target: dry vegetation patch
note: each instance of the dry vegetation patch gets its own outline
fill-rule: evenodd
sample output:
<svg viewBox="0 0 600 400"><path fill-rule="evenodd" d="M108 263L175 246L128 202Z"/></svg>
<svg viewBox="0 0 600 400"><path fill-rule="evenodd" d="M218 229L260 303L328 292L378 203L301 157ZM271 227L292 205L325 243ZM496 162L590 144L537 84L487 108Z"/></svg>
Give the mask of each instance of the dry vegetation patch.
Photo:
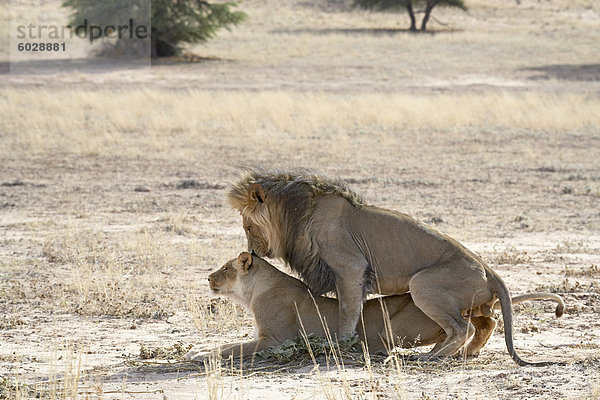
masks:
<svg viewBox="0 0 600 400"><path fill-rule="evenodd" d="M74 312L85 315L98 315L164 318L172 314L172 310L168 312L170 296L164 293L170 286L166 276L167 268L167 255L160 250L160 242L146 234L134 235L118 240L107 233L96 231L80 231L56 237L45 243L43 253L50 263L59 264L71 271L71 275L68 288L74 295L70 308Z"/></svg>
<svg viewBox="0 0 600 400"><path fill-rule="evenodd" d="M242 325L252 325L252 319L242 308L228 299L208 297L198 297L200 298L188 299L188 309L190 313L195 327L201 332L208 334L214 334L225 333L237 330Z"/></svg>
<svg viewBox="0 0 600 400"><path fill-rule="evenodd" d="M276 145L294 140L323 137L338 141L348 141L367 132L380 140L385 140L403 131L417 128L421 131L434 130L445 132L477 128L482 129L514 129L537 132L568 131L582 136L600 124L600 117L596 110L600 108L600 99L594 96L575 94L563 95L538 92L524 93L447 94L432 96L396 94L390 95L366 94L345 96L323 93L262 92L256 93L187 91L174 93L154 90L127 91L115 96L113 91L71 91L59 102L55 101L56 91L48 92L2 89L0 111L4 134L4 156L17 152L32 155L65 152L81 155L143 157L147 154L184 158L198 154L217 137L222 145L232 145L247 132L254 132L245 139L250 146Z"/></svg>

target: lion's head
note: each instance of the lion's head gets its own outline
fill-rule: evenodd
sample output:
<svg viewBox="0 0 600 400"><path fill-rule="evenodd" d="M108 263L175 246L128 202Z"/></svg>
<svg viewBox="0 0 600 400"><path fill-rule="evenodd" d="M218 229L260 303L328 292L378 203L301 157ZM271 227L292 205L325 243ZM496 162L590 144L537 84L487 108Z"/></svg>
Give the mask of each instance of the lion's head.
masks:
<svg viewBox="0 0 600 400"><path fill-rule="evenodd" d="M248 251L253 251L261 257L271 257L275 256L279 257L279 242L278 238L281 236L277 228L280 224L273 224L271 221L271 215L278 215L272 204L272 200L268 194L259 183L254 183L248 189L248 193L249 197L247 203L240 209L242 216L243 227L245 232L248 244Z"/></svg>
<svg viewBox="0 0 600 400"><path fill-rule="evenodd" d="M305 170L280 171L276 170L251 169L244 171L240 179L233 183L228 195L229 203L241 213L249 251L254 251L258 256L278 258L284 261L301 274L303 279L315 293L321 294L332 290L334 279L327 265L323 265L311 240L311 214L318 197L329 195L337 195L344 198L356 207L360 207L365 203L360 196L348 188L343 181L327 178Z"/></svg>

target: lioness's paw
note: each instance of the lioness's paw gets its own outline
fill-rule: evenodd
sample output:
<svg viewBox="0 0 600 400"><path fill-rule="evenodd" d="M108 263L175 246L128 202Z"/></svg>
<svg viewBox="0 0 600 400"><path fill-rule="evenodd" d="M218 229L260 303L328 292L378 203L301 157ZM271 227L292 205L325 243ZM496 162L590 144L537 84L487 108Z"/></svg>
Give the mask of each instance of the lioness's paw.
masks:
<svg viewBox="0 0 600 400"><path fill-rule="evenodd" d="M206 351L190 350L185 356L186 359L190 361L202 361L206 358L207 354Z"/></svg>

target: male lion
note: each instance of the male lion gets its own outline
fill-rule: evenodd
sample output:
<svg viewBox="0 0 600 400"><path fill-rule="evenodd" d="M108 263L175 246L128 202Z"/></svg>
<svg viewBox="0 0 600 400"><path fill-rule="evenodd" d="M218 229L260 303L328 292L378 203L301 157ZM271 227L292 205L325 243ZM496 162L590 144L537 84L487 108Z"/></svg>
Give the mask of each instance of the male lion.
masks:
<svg viewBox="0 0 600 400"><path fill-rule="evenodd" d="M364 200L341 181L302 171L273 171L253 169L246 171L228 192L228 199L232 206L241 212L249 249L262 257L275 257L281 259L297 271L316 296L335 290L339 303L339 322L337 332L341 337L355 332L364 296L369 291L386 295L401 294L409 291L416 306L443 328L446 340L427 354L424 358L454 356L461 351L468 356L474 354L478 345L468 345L476 330L473 322L463 319L463 314L476 310L490 311L499 298L504 320L506 344L513 360L520 365L546 365L546 363L531 363L523 361L513 347L512 312L510 294L502 279L477 256L453 239L419 222L407 215L365 204ZM491 324L483 324L477 336L491 335Z"/></svg>
<svg viewBox="0 0 600 400"><path fill-rule="evenodd" d="M336 330L338 322L338 300L330 298L312 296L308 287L299 280L282 272L258 256L243 252L235 259L230 260L221 268L209 276L208 281L212 293L229 297L252 313L255 319L256 336L254 341L224 345L211 352L226 358L230 356L247 356L271 346L276 346L303 333L326 337L326 329ZM357 326L358 333L371 354L388 352L395 346L409 347L422 346L443 342L445 334L439 325L425 315L412 301L410 294L403 294L371 299L366 301L363 308L363 318ZM531 293L513 298L514 304L527 300L542 299L551 299L557 302L556 315L561 316L565 305L560 296L549 293ZM198 360L209 354L193 350L186 355L187 359ZM484 347L489 337L474 338L479 341L479 348ZM491 321L495 324L495 319L485 318ZM481 321L476 316L473 321Z"/></svg>

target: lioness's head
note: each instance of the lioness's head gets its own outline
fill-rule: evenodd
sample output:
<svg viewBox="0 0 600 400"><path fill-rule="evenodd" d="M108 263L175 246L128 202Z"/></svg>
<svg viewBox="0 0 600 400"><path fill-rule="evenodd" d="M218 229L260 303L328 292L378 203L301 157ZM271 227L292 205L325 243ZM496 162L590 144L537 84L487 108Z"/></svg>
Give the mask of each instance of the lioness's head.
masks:
<svg viewBox="0 0 600 400"><path fill-rule="evenodd" d="M210 290L213 294L217 294L233 296L241 296L242 294L240 289L243 285L242 279L252 272L253 264L252 255L246 252L242 252L238 257L229 261L218 270L210 274L208 278Z"/></svg>

